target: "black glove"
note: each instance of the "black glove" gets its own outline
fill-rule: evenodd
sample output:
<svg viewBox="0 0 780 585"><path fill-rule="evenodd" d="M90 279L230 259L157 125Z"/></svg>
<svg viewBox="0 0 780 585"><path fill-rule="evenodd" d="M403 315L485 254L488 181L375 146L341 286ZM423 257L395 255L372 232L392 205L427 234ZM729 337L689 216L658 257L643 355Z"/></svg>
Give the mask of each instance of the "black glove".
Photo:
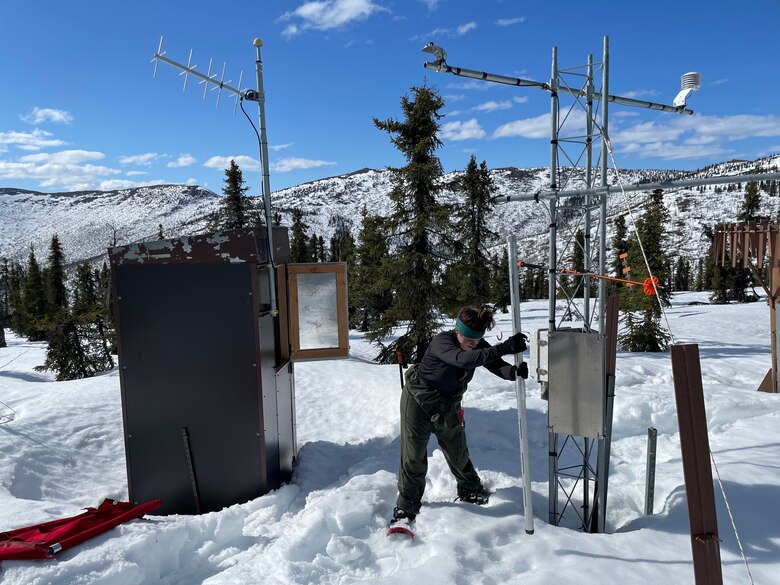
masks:
<svg viewBox="0 0 780 585"><path fill-rule="evenodd" d="M527 379L529 374L528 365L526 362L522 362L519 367L512 365L507 365L500 368L501 375L505 380L515 381L519 375L523 380Z"/></svg>
<svg viewBox="0 0 780 585"><path fill-rule="evenodd" d="M517 371L517 373L521 378L525 380L529 377L529 371L527 362L522 362L519 367Z"/></svg>
<svg viewBox="0 0 780 585"><path fill-rule="evenodd" d="M525 336L521 333L517 333L498 345L502 355L519 353L525 351L526 347Z"/></svg>

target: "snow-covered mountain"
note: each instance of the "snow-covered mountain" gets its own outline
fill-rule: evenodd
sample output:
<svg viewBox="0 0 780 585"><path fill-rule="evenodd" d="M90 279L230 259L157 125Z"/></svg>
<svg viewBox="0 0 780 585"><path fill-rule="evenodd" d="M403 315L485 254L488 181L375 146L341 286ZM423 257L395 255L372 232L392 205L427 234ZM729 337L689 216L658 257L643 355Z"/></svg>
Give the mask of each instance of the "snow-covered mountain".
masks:
<svg viewBox="0 0 780 585"><path fill-rule="evenodd" d="M23 261L33 245L39 257L44 257L52 234L58 234L69 262L101 259L109 246L157 238L161 228L165 238L204 232L210 215L219 207L220 195L195 186L163 185L103 192L93 191L48 194L11 188L0 189L0 256ZM392 176L388 170L363 169L352 173L318 180L272 193L273 210L282 213L283 225L289 225L291 210L301 208L310 232L329 238L337 222L346 219L356 234L360 230L361 211L364 207L371 213L386 215L392 210L388 195L392 187ZM703 256L708 243L702 236L702 226L735 220L743 200L744 185L729 188L723 185L668 191L664 200L671 214L669 246L672 256L683 255L693 259ZM539 260L545 252L546 233L549 225L549 208L545 202L511 202L497 205L491 219L493 229L501 236L500 245L509 233L515 233L527 260ZM780 155L751 161L732 161L693 171L659 170L610 170L610 184L628 184L692 178L776 171L780 163ZM549 181L549 168L501 168L491 171L498 195L532 194L545 189ZM608 201L609 215L627 214L631 207L636 218L647 195L644 191L611 195ZM581 170L561 169L560 184L565 189L583 187ZM780 207L780 198L762 193L762 214L776 218ZM458 204L459 194L451 193L448 201ZM447 174L444 179L449 182L461 173ZM579 226L575 223L567 228L573 234Z"/></svg>

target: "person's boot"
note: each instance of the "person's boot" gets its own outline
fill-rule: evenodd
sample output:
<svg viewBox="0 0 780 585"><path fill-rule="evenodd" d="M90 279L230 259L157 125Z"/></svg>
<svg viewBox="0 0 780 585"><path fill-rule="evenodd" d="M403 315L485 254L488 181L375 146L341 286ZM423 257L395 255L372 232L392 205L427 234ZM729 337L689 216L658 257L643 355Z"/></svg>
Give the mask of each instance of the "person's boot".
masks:
<svg viewBox="0 0 780 585"><path fill-rule="evenodd" d="M479 505L483 505L488 503L490 495L489 491L480 485L476 488L466 488L459 486L458 489L458 499L462 501Z"/></svg>

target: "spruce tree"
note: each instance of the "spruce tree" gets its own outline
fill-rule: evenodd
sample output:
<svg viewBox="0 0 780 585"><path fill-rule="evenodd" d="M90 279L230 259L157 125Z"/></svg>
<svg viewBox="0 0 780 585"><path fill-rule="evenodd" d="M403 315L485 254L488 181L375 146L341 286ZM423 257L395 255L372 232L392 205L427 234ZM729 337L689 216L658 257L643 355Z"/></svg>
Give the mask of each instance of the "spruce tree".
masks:
<svg viewBox="0 0 780 585"><path fill-rule="evenodd" d="M390 169L393 176L393 187L390 193L393 209L388 221L389 230L393 237L393 252L385 262L388 276L394 284L394 294L391 306L384 312L376 329L369 334L369 340L380 342L400 326L403 330L400 336L382 348L376 359L381 362L394 361L396 351L400 351L407 363L421 360L430 341L441 325L436 302L441 296L439 281L441 270L441 254L437 254L437 239L442 239L450 226L446 207L437 201L437 196L443 188L441 181L443 174L442 165L435 152L442 144L438 137L444 102L436 90L425 86L411 88L411 94L400 99L404 120L389 119L385 120L374 119L375 127L390 134L392 143L406 159L405 167Z"/></svg>
<svg viewBox="0 0 780 585"><path fill-rule="evenodd" d="M495 187L485 160L478 167L475 156L472 155L463 174L453 185L455 189L464 193L464 201L462 206L455 209L453 227L455 235L455 260L448 271L453 275L444 292L455 299L455 303L450 306L450 311L453 315L464 305L481 305L489 301L490 293L490 262L486 249L498 239L498 234L491 230L488 223L488 218L495 204L492 198Z"/></svg>
<svg viewBox="0 0 780 585"><path fill-rule="evenodd" d="M243 173L235 161L231 159L229 167L225 171L225 175L223 192L224 197L221 201L220 228L225 230L242 228L250 226L253 207L250 199L246 194L249 188L244 186Z"/></svg>
<svg viewBox="0 0 780 585"><path fill-rule="evenodd" d="M5 327L10 326L10 291L9 287L10 277L9 262L7 258L2 258L2 263L0 266L0 348L7 347L5 332Z"/></svg>
<svg viewBox="0 0 780 585"><path fill-rule="evenodd" d="M23 293L23 283L26 278L23 268L17 261L10 264L8 279L8 304L10 316L10 327L19 334L23 335L24 318Z"/></svg>
<svg viewBox="0 0 780 585"><path fill-rule="evenodd" d="M306 254L308 262L318 262L318 239L316 234L312 234L308 241Z"/></svg>
<svg viewBox="0 0 780 585"><path fill-rule="evenodd" d="M508 307L511 303L510 287L509 282L509 260L507 246L502 246L501 254L495 255L491 260L490 291L489 301L498 309L504 313L508 313ZM520 286L520 300L527 300L528 294L525 286Z"/></svg>
<svg viewBox="0 0 780 585"><path fill-rule="evenodd" d="M625 216L620 215L615 217L614 223L615 231L612 242L612 252L611 271L613 276L617 278L626 278L624 271L623 273L624 264L620 256L628 251L627 225L626 225ZM606 287L607 296L619 295L623 285L614 281L607 281Z"/></svg>
<svg viewBox="0 0 780 585"><path fill-rule="evenodd" d="M741 209L736 218L740 221L756 221L759 217L758 213L761 205L761 198L757 183L754 181L746 184L746 188Z"/></svg>
<svg viewBox="0 0 780 585"><path fill-rule="evenodd" d="M41 341L46 340L48 307L46 289L43 274L32 247L31 246L28 262L27 273L22 288L22 313L19 333L25 336L31 341Z"/></svg>
<svg viewBox="0 0 780 585"><path fill-rule="evenodd" d="M362 226L358 236L354 257L354 269L350 275L348 296L350 317L350 326L364 333L373 331L379 322L381 316L391 304L393 284L384 271L384 265L388 256L388 245L384 222L381 217L369 214L364 206L362 213Z"/></svg>
<svg viewBox="0 0 780 585"><path fill-rule="evenodd" d="M655 190L642 217L637 223L637 234L629 242L629 258L632 263L632 279L642 282L649 277L647 266L659 282L655 295L645 295L642 286L625 287L621 295L621 307L625 310L624 331L619 337L620 344L625 350L654 352L663 351L667 348L670 336L661 324L662 306L670 306L671 291L661 285L668 280L668 257L664 248L665 236L665 227L668 223L668 213L663 203L663 194L661 190ZM644 257L639 243L640 238L644 252Z"/></svg>
<svg viewBox="0 0 780 585"><path fill-rule="evenodd" d="M311 261L309 254L308 246L309 238L307 233L308 227L304 222L304 215L302 209L296 208L291 212L292 220L290 246L290 261L294 263L308 262Z"/></svg>
<svg viewBox="0 0 780 585"><path fill-rule="evenodd" d="M67 308L68 302L66 285L65 285L64 262L65 256L57 235L55 233L51 240L48 259L48 264L45 273L46 294L48 307L48 313L50 318L55 319L58 313Z"/></svg>
<svg viewBox="0 0 780 585"><path fill-rule="evenodd" d="M335 262L350 262L354 256L355 248L355 240L351 233L352 221L349 219L339 215L334 215L329 222L329 226L335 229L330 241L328 261Z"/></svg>

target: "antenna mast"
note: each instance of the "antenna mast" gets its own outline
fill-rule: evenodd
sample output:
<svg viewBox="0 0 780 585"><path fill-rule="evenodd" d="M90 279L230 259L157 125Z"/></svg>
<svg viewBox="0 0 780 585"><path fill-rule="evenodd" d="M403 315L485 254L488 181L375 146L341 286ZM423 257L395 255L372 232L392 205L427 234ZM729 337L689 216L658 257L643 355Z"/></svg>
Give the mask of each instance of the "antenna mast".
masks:
<svg viewBox="0 0 780 585"><path fill-rule="evenodd" d="M256 37L253 42L257 52L256 64L257 90L249 88L241 89L243 77L243 71L239 75L238 89L229 85L229 80L225 82L226 62L224 64L218 81L216 73L212 74L212 60L209 61L209 66L205 75L196 70L197 66L192 64L192 51L190 51L187 66L167 58L162 48L163 44L163 37L161 37L158 49L152 60L155 64L154 69L154 77L156 77L158 64L160 61L180 70L180 75L184 75L183 92L187 87L187 82L190 75L197 77L204 86L203 99L205 100L209 87L217 92L217 108L223 89L235 96L234 112L240 100L255 101L258 106L260 159L262 170L262 195L264 206L269 265L268 270L270 282L270 305L269 314L274 316L278 314L276 291L276 278L274 266L272 228L272 217L270 195L270 180L266 131L265 104L265 94L263 86L263 78L261 54L262 40Z"/></svg>

